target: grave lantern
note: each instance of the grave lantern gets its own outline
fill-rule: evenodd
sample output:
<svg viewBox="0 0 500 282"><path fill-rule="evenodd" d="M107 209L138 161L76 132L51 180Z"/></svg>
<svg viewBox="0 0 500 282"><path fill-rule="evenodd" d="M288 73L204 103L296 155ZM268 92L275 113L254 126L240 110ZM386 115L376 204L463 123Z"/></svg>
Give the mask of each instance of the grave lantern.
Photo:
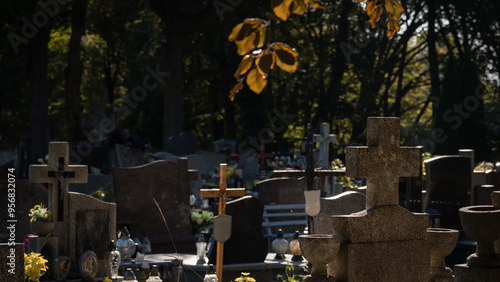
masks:
<svg viewBox="0 0 500 282"><path fill-rule="evenodd" d="M275 259L284 259L285 257L285 253L287 252L288 248L288 242L284 237L282 230L283 229L279 229L277 234L277 238L272 242L272 249L276 254Z"/></svg>
<svg viewBox="0 0 500 282"><path fill-rule="evenodd" d="M107 261L109 263L109 267L110 275L111 279L117 279L118 275L118 272L121 261L121 255L116 246L114 242L114 240L111 240L109 245L108 247L108 251L106 255Z"/></svg>
<svg viewBox="0 0 500 282"><path fill-rule="evenodd" d="M290 241L289 245L289 249L293 256L292 259L292 261L301 261L303 260L301 251L300 247L299 238L299 231L295 231L295 233L292 240Z"/></svg>
<svg viewBox="0 0 500 282"><path fill-rule="evenodd" d="M120 238L117 243L116 245L121 255L122 259L126 261L130 260L132 255L135 253L136 247L134 242L130 237L130 233L129 233L127 228L125 226L121 232Z"/></svg>
<svg viewBox="0 0 500 282"><path fill-rule="evenodd" d="M197 242L196 241L197 257L198 259L197 264L204 264L206 261L206 248L207 244L204 239L204 235L202 234L201 233Z"/></svg>
<svg viewBox="0 0 500 282"><path fill-rule="evenodd" d="M79 262L79 269L81 274L84 279L84 281L89 280L93 281L93 279L96 275L98 270L97 257L93 250L92 243L88 241L85 245L84 252L80 257Z"/></svg>

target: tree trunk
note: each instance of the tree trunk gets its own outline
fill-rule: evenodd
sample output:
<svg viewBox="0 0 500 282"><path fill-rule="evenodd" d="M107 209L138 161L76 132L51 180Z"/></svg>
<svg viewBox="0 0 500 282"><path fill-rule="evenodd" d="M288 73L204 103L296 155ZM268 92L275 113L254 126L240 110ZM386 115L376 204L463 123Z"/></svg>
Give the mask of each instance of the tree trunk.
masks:
<svg viewBox="0 0 500 282"><path fill-rule="evenodd" d="M37 35L30 40L29 49L28 70L29 90L30 130L28 142L29 142L27 156L28 164L36 164L38 158L42 158L47 154L48 148L48 143L50 139L49 128L48 108L47 69L47 57L48 43L50 39L50 32L52 25L50 18L48 24L40 28Z"/></svg>
<svg viewBox="0 0 500 282"><path fill-rule="evenodd" d="M432 105L433 119L435 122L436 118L434 115L437 113L438 99L439 101L440 86L439 75L438 56L436 50L436 34L435 30L436 18L436 6L434 0L427 0L428 14L428 37L427 35L428 47L429 65L430 71L431 89L430 94Z"/></svg>
<svg viewBox="0 0 500 282"><path fill-rule="evenodd" d="M72 32L69 45L69 51L68 66L66 72L66 83L65 87L66 101L66 113L68 125L67 132L69 144L75 144L81 133L82 112L81 101L81 94L80 89L83 71L83 65L80 54L81 52L81 39L85 32L85 18L88 1L86 0L75 0L73 3L71 19L71 24Z"/></svg>

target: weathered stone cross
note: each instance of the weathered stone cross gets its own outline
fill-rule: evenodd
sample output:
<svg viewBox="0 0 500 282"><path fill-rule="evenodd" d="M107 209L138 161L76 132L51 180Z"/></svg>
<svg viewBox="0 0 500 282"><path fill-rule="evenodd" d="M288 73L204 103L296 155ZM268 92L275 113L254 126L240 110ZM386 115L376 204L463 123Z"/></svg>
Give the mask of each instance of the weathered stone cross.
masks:
<svg viewBox="0 0 500 282"><path fill-rule="evenodd" d="M49 142L49 157L47 165L30 165L29 174L30 182L37 183L48 183L49 191L48 208L52 213L53 222L64 220L64 201L68 191L68 183L86 183L88 177L86 165L69 165L69 147L67 142Z"/></svg>
<svg viewBox="0 0 500 282"><path fill-rule="evenodd" d="M419 175L420 161L420 149L417 147L400 147L400 119L396 117L389 117L385 118L377 117L369 117L367 124L367 146L350 146L346 148L346 175L352 177L363 177L367 178L366 201L366 207L368 211L381 206L385 206L398 205L398 185L399 177L411 177Z"/></svg>
<svg viewBox="0 0 500 282"><path fill-rule="evenodd" d="M223 163L220 166L220 171L219 188L213 189L200 189L200 198L218 198L219 200L218 216L214 220L214 238L217 242L216 272L219 281L222 281L223 260L224 242L229 239L231 230L230 231L231 224L229 216L229 223L227 220L228 216L226 214L225 216L226 200L229 197L240 197L245 195L245 188L227 188L226 180L227 164ZM219 227L224 227L220 230L216 230L217 224L217 219L224 219L224 223ZM218 239L218 237L226 237L222 240ZM225 233L227 234L220 234Z"/></svg>
<svg viewBox="0 0 500 282"><path fill-rule="evenodd" d="M319 153L320 157L319 160L323 169L330 169L329 154L329 144L335 142L336 140L336 135L332 134L330 134L330 124L328 123L322 123L320 127L320 134L315 134L313 138L313 142L318 143L320 143Z"/></svg>

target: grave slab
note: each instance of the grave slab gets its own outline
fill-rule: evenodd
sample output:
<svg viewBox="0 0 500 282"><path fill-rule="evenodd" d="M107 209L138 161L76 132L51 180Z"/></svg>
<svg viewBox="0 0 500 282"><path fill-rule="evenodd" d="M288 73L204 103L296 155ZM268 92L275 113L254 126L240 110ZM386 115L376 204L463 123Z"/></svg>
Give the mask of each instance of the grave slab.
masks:
<svg viewBox="0 0 500 282"><path fill-rule="evenodd" d="M500 273L500 268L472 268L467 266L467 264L459 264L454 266L455 276L455 282L494 282L499 281Z"/></svg>

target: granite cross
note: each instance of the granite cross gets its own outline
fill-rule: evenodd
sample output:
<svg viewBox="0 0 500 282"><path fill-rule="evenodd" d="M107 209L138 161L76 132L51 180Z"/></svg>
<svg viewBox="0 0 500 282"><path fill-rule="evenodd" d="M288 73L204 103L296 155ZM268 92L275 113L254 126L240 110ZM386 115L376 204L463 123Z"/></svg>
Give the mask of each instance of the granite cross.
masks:
<svg viewBox="0 0 500 282"><path fill-rule="evenodd" d="M321 143L320 144L319 152L320 158L319 160L323 169L329 169L330 167L329 156L329 149L330 143L332 143L336 141L336 135L332 134L330 134L330 124L328 123L322 123L320 127L320 134L315 134L313 137L313 142L317 143Z"/></svg>
<svg viewBox="0 0 500 282"><path fill-rule="evenodd" d="M223 163L220 166L220 171L219 188L211 189L200 189L200 198L218 198L219 200L218 216L225 216L226 201L228 197L240 197L245 195L245 188L227 188L226 180L227 164ZM224 246L224 242L219 242L218 240L217 245L216 272L219 281L222 281L223 257ZM215 235L217 232L214 226L214 237L216 240Z"/></svg>
<svg viewBox="0 0 500 282"><path fill-rule="evenodd" d="M261 140L260 143L260 153L254 153L253 152L252 157L256 157L260 158L260 168L261 170L265 168L265 159L274 157L274 154L272 153L265 153L265 145L263 140Z"/></svg>
<svg viewBox="0 0 500 282"><path fill-rule="evenodd" d="M367 178L366 201L366 209L369 211L381 206L385 206L398 205L398 185L399 177L411 177L419 175L420 161L420 149L417 147L400 147L400 119L396 117L369 117L367 124L367 146L350 146L346 148L346 175L352 177L363 177Z"/></svg>
<svg viewBox="0 0 500 282"><path fill-rule="evenodd" d="M65 199L68 192L68 183L87 183L87 165L69 165L69 146L67 142L49 142L49 157L47 165L30 165L29 172L29 178L32 183L48 183L49 190L48 209L52 211L53 219L54 222L64 220Z"/></svg>

